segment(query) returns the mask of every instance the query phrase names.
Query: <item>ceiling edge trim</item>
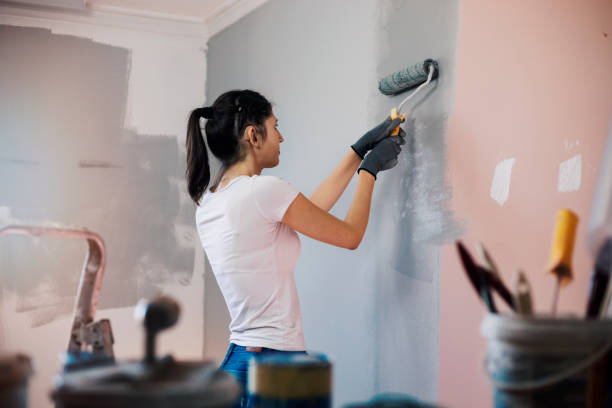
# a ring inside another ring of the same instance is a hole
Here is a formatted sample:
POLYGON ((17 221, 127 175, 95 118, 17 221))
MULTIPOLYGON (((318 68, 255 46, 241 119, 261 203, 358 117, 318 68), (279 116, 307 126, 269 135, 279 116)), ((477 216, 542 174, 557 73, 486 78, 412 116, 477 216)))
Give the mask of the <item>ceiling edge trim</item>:
POLYGON ((226 0, 212 12, 210 16, 206 18, 204 22, 208 30, 209 38, 217 34, 224 29, 228 27, 261 6, 269 0, 226 0))
POLYGON ((116 8, 116 10, 88 6, 86 10, 72 10, 51 8, 43 6, 20 6, 6 2, 0 1, 0 15, 11 17, 48 20, 62 22, 82 24, 90 24, 124 29, 148 32, 159 34, 200 39, 204 44, 210 36, 208 28, 200 19, 196 22, 187 17, 178 20, 173 17, 183 17, 168 14, 147 12, 142 11, 116 8))

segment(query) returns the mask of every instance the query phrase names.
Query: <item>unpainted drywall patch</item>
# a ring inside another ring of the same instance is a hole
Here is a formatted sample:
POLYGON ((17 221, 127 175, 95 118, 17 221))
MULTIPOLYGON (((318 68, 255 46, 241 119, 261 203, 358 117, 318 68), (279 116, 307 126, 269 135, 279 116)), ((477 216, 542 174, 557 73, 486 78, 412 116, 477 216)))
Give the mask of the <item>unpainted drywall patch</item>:
MULTIPOLYGON (((193 206, 183 199, 180 180, 184 173, 184 152, 180 152, 175 135, 142 135, 124 127, 131 54, 129 50, 72 36, 52 34, 48 29, 0 26, 0 59, 2 64, 0 112, 1 150, 0 178, 5 181, 0 201, 4 221, 33 225, 52 222, 59 226, 74 225, 87 228, 100 234, 107 243, 108 261, 99 308, 131 306, 140 298, 155 295, 169 281, 189 282, 193 270, 194 246, 188 244, 192 237, 176 233, 192 223, 193 206)), ((22 311, 31 313, 31 325, 45 324, 72 305, 86 249, 85 243, 63 241, 49 238, 1 237, 0 242, 0 284, 3 289, 17 292, 22 311)))
POLYGON ((558 192, 567 192, 578 191, 581 185, 582 165, 582 155, 579 154, 559 164, 558 183, 558 192))
POLYGON ((491 185, 490 195, 501 207, 508 200, 510 189, 512 170, 515 160, 513 157, 499 162, 496 166, 491 185))

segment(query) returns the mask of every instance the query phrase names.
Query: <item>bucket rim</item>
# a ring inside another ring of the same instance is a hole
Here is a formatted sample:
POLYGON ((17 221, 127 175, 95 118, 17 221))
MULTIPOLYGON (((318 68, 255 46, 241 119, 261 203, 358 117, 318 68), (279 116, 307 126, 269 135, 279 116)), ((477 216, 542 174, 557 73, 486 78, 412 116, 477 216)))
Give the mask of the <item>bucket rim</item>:
POLYGON ((528 341, 547 336, 567 340, 587 340, 596 343, 612 338, 612 319, 585 319, 577 317, 554 318, 548 315, 538 315, 531 317, 495 314, 486 314, 480 326, 480 334, 488 340, 521 340, 528 341))

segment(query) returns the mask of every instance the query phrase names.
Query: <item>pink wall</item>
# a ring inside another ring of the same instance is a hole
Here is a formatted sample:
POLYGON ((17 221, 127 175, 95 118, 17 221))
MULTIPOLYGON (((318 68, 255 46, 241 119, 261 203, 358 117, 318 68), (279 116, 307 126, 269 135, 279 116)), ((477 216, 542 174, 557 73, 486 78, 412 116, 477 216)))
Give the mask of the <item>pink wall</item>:
MULTIPOLYGON (((568 0, 510 1, 462 0, 460 8, 457 60, 457 94, 450 124, 448 177, 453 189, 453 210, 457 218, 466 221, 466 233, 462 238, 472 250, 478 241, 484 242, 501 268, 503 277, 509 285, 517 268, 523 268, 531 281, 537 311, 550 310, 554 278, 545 274, 556 212, 562 208, 570 208, 579 215, 580 221, 574 255, 575 281, 560 293, 559 311, 584 313, 592 260, 586 246, 586 230, 602 152, 612 118, 612 0, 568 0), (497 162, 515 157, 508 199, 502 206, 491 198, 490 189, 497 162), (580 189, 570 192, 558 192, 559 164, 579 154, 582 158, 582 175, 580 189)), ((444 247, 442 261, 439 395, 440 404, 452 407, 490 407, 492 394, 482 367, 486 343, 478 332, 484 309, 470 286, 460 265, 454 246, 444 247)))

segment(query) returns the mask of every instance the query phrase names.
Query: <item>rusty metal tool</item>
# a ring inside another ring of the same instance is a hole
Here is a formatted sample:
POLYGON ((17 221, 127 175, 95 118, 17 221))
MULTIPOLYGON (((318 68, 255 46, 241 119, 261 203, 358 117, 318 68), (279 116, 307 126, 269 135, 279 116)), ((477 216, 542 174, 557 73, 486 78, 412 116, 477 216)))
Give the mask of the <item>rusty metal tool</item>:
POLYGON ((110 322, 107 318, 94 323, 94 318, 102 283, 107 258, 105 243, 101 236, 85 229, 78 229, 14 225, 10 225, 0 228, 0 235, 16 234, 35 237, 46 236, 72 240, 85 239, 88 245, 88 249, 81 273, 73 316, 73 320, 67 350, 78 361, 82 353, 90 353, 97 360, 103 360, 114 361, 113 343, 114 343, 110 322))

